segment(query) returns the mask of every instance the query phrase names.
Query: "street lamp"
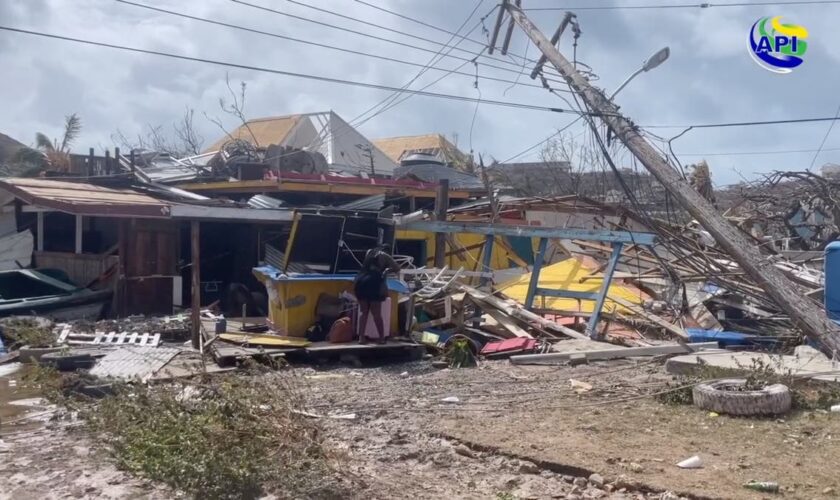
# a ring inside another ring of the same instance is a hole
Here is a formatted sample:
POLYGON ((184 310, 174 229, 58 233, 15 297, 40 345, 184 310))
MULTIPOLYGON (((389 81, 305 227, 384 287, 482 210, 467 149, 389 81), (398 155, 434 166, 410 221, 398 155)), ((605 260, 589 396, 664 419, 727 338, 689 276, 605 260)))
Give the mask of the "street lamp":
POLYGON ((670 54, 670 49, 666 46, 658 51, 645 62, 642 67, 629 76, 610 96, 610 100, 614 98, 631 80, 641 73, 649 71, 657 67, 667 60, 670 54))

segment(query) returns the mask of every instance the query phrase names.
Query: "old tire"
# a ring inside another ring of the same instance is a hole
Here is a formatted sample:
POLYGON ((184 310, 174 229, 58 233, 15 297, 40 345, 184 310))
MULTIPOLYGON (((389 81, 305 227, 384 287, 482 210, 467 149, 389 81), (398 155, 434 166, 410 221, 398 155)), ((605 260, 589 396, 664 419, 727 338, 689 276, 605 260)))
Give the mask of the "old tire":
POLYGON ((702 409, 719 413, 740 416, 773 415, 783 414, 789 411, 791 407, 791 395, 787 386, 780 384, 766 386, 760 390, 754 390, 750 391, 741 389, 746 383, 746 379, 721 379, 696 385, 693 389, 693 401, 695 405, 702 409))

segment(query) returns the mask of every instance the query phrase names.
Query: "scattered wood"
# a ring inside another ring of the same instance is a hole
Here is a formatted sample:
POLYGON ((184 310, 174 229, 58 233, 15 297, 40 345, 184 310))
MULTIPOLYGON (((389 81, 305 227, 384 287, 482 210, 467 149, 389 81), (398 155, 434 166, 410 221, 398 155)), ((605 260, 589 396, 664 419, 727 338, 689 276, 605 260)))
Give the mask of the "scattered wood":
POLYGON ((718 348, 717 342, 678 344, 645 347, 605 349, 560 353, 535 354, 512 356, 509 361, 514 364, 556 364, 568 362, 574 358, 584 358, 588 361, 626 358, 630 357, 653 356, 672 354, 681 354, 718 348))

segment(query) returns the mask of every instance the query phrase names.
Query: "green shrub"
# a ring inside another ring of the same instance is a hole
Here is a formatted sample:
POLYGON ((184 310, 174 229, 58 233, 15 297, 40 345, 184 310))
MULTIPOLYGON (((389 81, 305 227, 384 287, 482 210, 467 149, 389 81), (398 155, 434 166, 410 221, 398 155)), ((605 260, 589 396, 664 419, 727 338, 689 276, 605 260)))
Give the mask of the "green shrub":
POLYGON ((291 389, 277 384, 276 377, 231 376, 220 380, 205 379, 199 382, 181 383, 163 387, 127 386, 82 413, 94 430, 106 435, 119 465, 132 472, 162 482, 200 498, 257 498, 267 483, 271 483, 290 496, 312 497, 330 479, 327 457, 317 425, 293 411, 299 401, 291 389), (273 385, 266 378, 274 378, 273 385))

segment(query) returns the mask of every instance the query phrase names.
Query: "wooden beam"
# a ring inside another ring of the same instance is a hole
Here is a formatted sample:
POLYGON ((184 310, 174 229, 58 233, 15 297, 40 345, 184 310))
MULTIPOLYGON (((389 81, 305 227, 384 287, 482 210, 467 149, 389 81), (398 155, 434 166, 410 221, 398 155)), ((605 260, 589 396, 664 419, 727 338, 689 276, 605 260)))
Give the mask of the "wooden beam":
POLYGON ((643 318, 661 327, 680 338, 684 340, 688 340, 688 335, 685 330, 678 326, 668 322, 656 315, 646 312, 644 308, 622 298, 618 297, 609 296, 609 300, 610 300, 620 305, 629 310, 634 314, 643 318))
POLYGON ((681 354, 711 349, 718 350, 718 342, 704 342, 700 343, 680 344, 629 348, 618 348, 559 353, 516 355, 510 358, 511 364, 541 364, 546 363, 553 364, 567 362, 574 358, 580 357, 590 361, 599 360, 616 359, 640 356, 655 356, 671 354, 681 354))
POLYGON ((40 210, 37 214, 37 227, 36 231, 37 243, 37 251, 42 252, 44 251, 44 223, 45 213, 40 210))
POLYGON ((192 329, 191 334, 192 346, 195 350, 200 348, 201 324, 200 318, 201 308, 201 302, 200 259, 200 221, 191 221, 191 258, 192 262, 191 269, 191 325, 192 329))
MULTIPOLYGON (((447 212, 449 207, 449 200, 448 196, 449 186, 449 182, 446 178, 440 181, 435 200, 435 217, 436 221, 446 221, 447 212)), ((434 263, 435 267, 442 268, 445 266, 446 250, 446 234, 443 232, 435 232, 435 250, 434 263)))
POLYGON ((75 215, 75 254, 82 254, 82 249, 83 221, 83 215, 75 215))

